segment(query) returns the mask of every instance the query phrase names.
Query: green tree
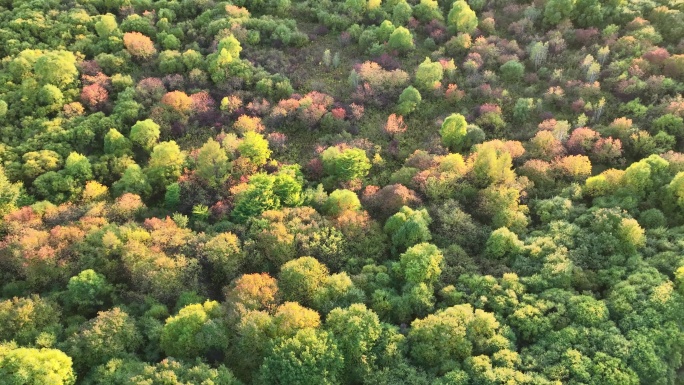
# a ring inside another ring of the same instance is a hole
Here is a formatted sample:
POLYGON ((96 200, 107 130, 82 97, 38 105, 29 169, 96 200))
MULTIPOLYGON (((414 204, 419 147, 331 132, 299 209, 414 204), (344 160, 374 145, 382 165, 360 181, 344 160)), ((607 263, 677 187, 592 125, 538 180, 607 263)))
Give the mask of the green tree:
POLYGON ((530 98, 518 98, 513 109, 513 117, 516 121, 520 123, 524 122, 528 120, 534 108, 535 104, 534 99, 530 98))
POLYGON ((125 193, 132 193, 142 197, 146 197, 150 195, 152 191, 152 189, 147 176, 137 164, 133 163, 133 164, 128 165, 124 173, 120 179, 112 185, 112 190, 115 196, 119 196, 125 193))
POLYGON ((447 117, 444 121, 440 129, 440 134, 442 138, 442 143, 451 150, 457 152, 462 150, 467 136, 467 123, 464 116, 454 113, 447 117))
POLYGON ((160 341, 160 346, 166 354, 173 357, 193 359, 202 356, 213 349, 223 349, 227 343, 226 329, 222 319, 222 310, 220 304, 215 301, 207 301, 203 304, 193 304, 183 307, 178 314, 167 319, 161 332, 160 341))
POLYGON ((126 155, 131 153, 131 141, 122 134, 117 130, 112 127, 107 133, 104 138, 104 147, 105 153, 110 154, 117 156, 121 156, 126 155))
POLYGON ((340 182, 347 182, 361 179, 367 175, 371 167, 370 162, 364 150, 357 148, 351 148, 341 149, 338 147, 330 147, 321 153, 321 158, 324 170, 329 177, 330 184, 334 185, 340 182))
POLYGON ((241 0, 238 4, 245 7, 251 11, 259 14, 272 15, 285 15, 290 8, 291 4, 291 0, 241 0))
POLYGON ((211 269, 210 273, 214 282, 218 285, 223 285, 228 283, 233 279, 237 277, 241 269, 245 256, 241 249, 241 243, 237 236, 228 232, 219 234, 210 239, 204 246, 203 254, 211 265, 211 269))
POLYGON ((49 171, 39 176, 33 183, 34 190, 37 197, 57 203, 63 203, 78 196, 80 192, 80 187, 72 177, 64 175, 64 173, 49 171))
POLYGON ((610 356, 602 352, 597 352, 593 359, 593 364, 591 368, 591 378, 590 385, 636 385, 640 383, 638 376, 632 369, 628 368, 622 360, 610 356))
POLYGON ((417 68, 415 76, 415 83, 418 88, 427 91, 433 90, 436 84, 442 81, 444 71, 442 65, 438 62, 432 62, 427 56, 425 59, 417 68))
POLYGON ((121 358, 136 351, 141 342, 141 336, 137 329, 133 318, 119 308, 113 308, 112 310, 101 312, 96 317, 83 324, 80 330, 66 340, 66 351, 72 356, 77 367, 84 372, 93 367, 105 363, 113 358, 121 358))
POLYGON ((142 121, 138 121, 132 128, 129 136, 131 141, 147 151, 151 151, 160 138, 160 126, 150 119, 147 119, 142 121))
POLYGON ((374 370, 377 358, 374 349, 382 334, 382 326, 377 315, 362 304, 354 304, 346 308, 336 308, 329 313, 326 319, 325 328, 333 336, 344 359, 344 368, 343 375, 347 378, 349 383, 361 381, 374 370))
POLYGON ((410 31, 404 27, 400 26, 393 31, 389 36, 388 45, 390 49, 396 50, 402 53, 406 53, 414 49, 414 45, 413 38, 410 31))
POLYGON ((201 53, 191 49, 189 49, 182 53, 182 60, 184 65, 188 71, 192 71, 194 69, 204 69, 204 58, 201 53))
POLYGON ((588 327, 599 327, 609 321, 609 312, 605 302, 596 299, 587 295, 578 295, 570 298, 568 305, 568 313, 574 325, 580 325, 588 327))
POLYGON ((355 211, 361 208, 361 204, 357 195, 357 194, 352 191, 344 189, 345 190, 334 190, 328 197, 323 208, 325 213, 332 216, 337 216, 346 211, 355 211))
POLYGON ((65 162, 64 170, 65 174, 73 178, 81 183, 85 183, 85 181, 92 179, 93 175, 92 172, 92 168, 89 160, 83 155, 79 154, 73 151, 67 158, 65 162))
POLYGON ((684 172, 678 172, 667 187, 667 190, 674 201, 680 208, 684 209, 684 172))
POLYGON ((397 2, 392 11, 392 20, 394 24, 401 25, 406 25, 408 22, 412 15, 412 9, 410 5, 404 0, 402 0, 397 2))
POLYGON ((274 191, 275 178, 271 175, 261 173, 250 176, 248 184, 241 185, 245 187, 235 195, 235 205, 231 214, 237 223, 244 223, 250 218, 257 216, 265 211, 277 209, 281 207, 281 199, 274 191))
POLYGON ((334 309, 340 307, 347 307, 353 304, 359 303, 363 303, 365 299, 365 295, 363 291, 354 284, 349 276, 346 272, 333 274, 325 278, 321 286, 315 293, 313 299, 313 307, 323 313, 328 313, 334 309))
POLYGON ((492 232, 492 233, 487 241, 485 253, 488 257, 501 260, 505 257, 511 258, 517 256, 523 249, 523 243, 519 240, 517 235, 509 230, 508 228, 502 227, 492 232))
POLYGON ((79 312, 91 312, 96 310, 107 304, 113 291, 113 286, 107 282, 106 278, 102 275, 97 273, 92 269, 88 269, 81 272, 76 276, 70 278, 65 295, 66 302, 71 306, 79 310, 79 312))
POLYGON ((605 270, 625 264, 637 255, 638 250, 645 245, 645 231, 639 226, 638 222, 617 208, 603 208, 595 207, 580 217, 573 223, 582 229, 581 238, 581 252, 576 252, 571 254, 573 261, 578 265, 591 270, 605 270))
POLYGON ((220 83, 225 81, 232 77, 240 78, 249 82, 253 74, 253 67, 247 62, 236 58, 231 55, 227 49, 223 49, 213 54, 211 54, 207 57, 208 67, 208 71, 212 80, 216 83, 220 83))
POLYGON ((51 335, 56 338, 61 329, 59 323, 60 313, 57 306, 36 295, 33 295, 29 298, 22 298, 16 297, 0 302, 0 341, 14 341, 19 344, 24 345, 33 345, 41 334, 46 335, 51 335))
POLYGON ((220 40, 217 49, 218 53, 225 49, 232 59, 239 59, 239 56, 242 49, 240 42, 232 35, 230 35, 220 40))
POLYGON ((229 166, 228 158, 224 150, 221 148, 219 143, 210 138, 200 149, 197 158, 197 167, 196 171, 198 176, 205 180, 212 187, 220 187, 226 179, 229 166))
POLYGON ((59 169, 62 163, 62 159, 60 155, 54 151, 50 150, 42 150, 38 151, 26 152, 22 157, 23 162, 22 171, 24 178, 29 179, 34 179, 40 175, 48 171, 53 171, 59 169))
POLYGON ((413 13, 416 18, 421 21, 427 23, 434 19, 441 21, 445 20, 444 19, 440 6, 437 0, 421 0, 419 4, 415 5, 413 9, 413 13))
POLYGON ((542 338, 553 329, 552 321, 553 319, 546 314, 552 304, 539 301, 538 303, 523 305, 520 306, 508 317, 507 322, 515 331, 517 336, 525 341, 534 341, 538 338, 542 338))
POLYGON ((283 205, 292 207, 302 205, 304 198, 302 192, 302 185, 304 181, 303 175, 301 173, 298 164, 294 166, 283 166, 279 172, 275 176, 273 184, 273 191, 283 205))
POLYGON ((669 165, 667 161, 657 155, 652 155, 647 158, 631 164, 624 172, 621 182, 629 193, 637 197, 643 198, 651 194, 666 184, 670 177, 668 169, 669 165))
POLYGON ((101 15, 99 20, 95 24, 95 30, 99 37, 103 39, 107 39, 111 36, 119 34, 118 25, 115 16, 109 13, 104 15, 101 15))
POLYGON ((653 129, 657 132, 664 131, 680 139, 684 138, 684 118, 671 114, 666 114, 654 120, 652 125, 653 129))
POLYGON ((94 385, 147 385, 151 384, 178 385, 200 384, 243 385, 225 366, 212 367, 204 363, 187 363, 171 358, 167 358, 156 364, 145 363, 132 358, 110 360, 107 364, 94 368, 92 375, 88 376, 87 383, 94 385))
POLYGON ((404 89, 400 95, 397 107, 397 112, 401 115, 406 116, 417 109, 420 104, 422 100, 421 94, 417 89, 412 86, 408 86, 408 87, 404 89))
POLYGON ((241 316, 239 322, 235 326, 235 338, 232 339, 229 351, 230 360, 235 363, 236 372, 240 377, 249 381, 256 376, 259 368, 270 347, 272 346, 275 328, 272 316, 265 311, 250 310, 246 312, 241 316))
POLYGON ((185 159, 185 157, 178 146, 174 141, 162 142, 155 146, 152 151, 149 162, 145 170, 145 174, 153 187, 161 189, 170 184, 177 181, 180 176, 185 159))
POLYGON ((325 279, 329 273, 327 267, 312 257, 302 257, 285 263, 282 267, 278 276, 278 287, 283 299, 287 301, 294 301, 306 305, 311 304, 315 294, 323 284, 325 279))
POLYGON ((1 217, 17 208, 15 205, 20 195, 22 187, 22 183, 11 183, 6 176, 4 168, 0 165, 0 217, 1 217))
POLYGON ((458 368, 460 363, 464 360, 478 354, 478 345, 482 346, 484 341, 495 336, 500 325, 492 313, 487 313, 479 309, 475 310, 468 304, 453 306, 421 319, 417 319, 411 323, 411 328, 408 335, 409 349, 409 354, 415 363, 426 369, 434 370, 438 373, 443 374, 451 370, 458 368))
POLYGON ((171 211, 175 211, 181 203, 181 189, 180 184, 177 182, 166 186, 166 191, 164 197, 164 207, 171 211))
MULTIPOLYGON (((176 50, 165 50, 160 53, 158 58, 159 66, 160 71, 165 74, 184 73, 186 69, 183 64, 181 53, 176 50)), ((169 35, 169 37, 173 37, 173 35, 169 35)))
POLYGON ((525 69, 523 64, 516 60, 510 60, 505 63, 499 67, 502 79, 510 83, 517 83, 521 81, 524 75, 525 69))
POLYGON ((503 184, 511 182, 515 178, 515 174, 512 168, 512 159, 510 153, 498 150, 492 146, 487 145, 488 142, 479 146, 476 151, 476 157, 474 162, 472 171, 475 184, 480 187, 485 187, 492 184, 503 184))
POLYGON ((465 0, 456 0, 453 4, 451 9, 447 17, 447 24, 452 33, 462 32, 463 33, 472 33, 478 25, 478 21, 476 13, 473 11, 465 0))
POLYGON ((605 11, 600 0, 576 0, 573 16, 573 20, 580 26, 584 28, 595 27, 601 27, 605 24, 603 23, 605 11))
POLYGON ((308 328, 299 331, 294 337, 279 340, 275 342, 274 346, 259 369, 258 384, 278 384, 287 385, 310 384, 331 385, 339 383, 344 363, 343 357, 334 341, 327 332, 308 328))
POLYGON ((267 161, 272 153, 268 146, 268 142, 261 134, 250 131, 245 133, 242 141, 237 148, 241 155, 249 159, 254 164, 258 166, 264 165, 267 161))
POLYGON ((574 10, 576 0, 550 0, 546 2, 544 10, 544 21, 551 25, 557 25, 562 19, 570 18, 574 10))
MULTIPOLYGON (((684 36, 684 28, 682 28, 682 24, 684 21, 684 12, 682 12, 681 8, 663 2, 663 5, 659 6, 652 10, 648 16, 650 23, 652 23, 658 33, 660 33, 666 42, 673 44, 679 42, 684 36)), ((655 39, 651 39, 652 43, 657 44, 655 39)))
POLYGON ((354 20, 358 20, 366 13, 367 9, 367 0, 345 0, 344 7, 347 14, 354 20))
POLYGON ((391 239, 393 252, 398 253, 402 252, 412 246, 421 243, 431 240, 431 236, 429 226, 432 221, 429 214, 426 209, 414 210, 407 206, 403 206, 400 211, 391 216, 386 222, 384 228, 385 233, 389 235, 391 239))
POLYGON ((39 89, 38 96, 38 101, 40 105, 46 107, 46 110, 50 112, 56 112, 62 109, 65 100, 64 95, 59 88, 55 86, 50 84, 46 84, 39 89))
POLYGON ((42 55, 36 60, 34 68, 37 81, 42 85, 51 84, 61 89, 65 89, 76 81, 78 75, 78 71, 76 67, 76 59, 73 53, 68 51, 48 51, 42 55))
POLYGON ((15 58, 8 64, 8 71, 16 82, 20 82, 24 79, 32 78, 32 70, 38 58, 41 56, 42 52, 38 50, 25 49, 17 54, 15 58))
POLYGON ((35 385, 71 385, 75 384, 76 378, 72 368, 72 359, 58 349, 44 349, 18 348, 14 343, 9 344, 0 344, 0 378, 3 383, 10 384, 35 385))
POLYGON ((434 245, 427 243, 420 243, 408 248, 406 252, 402 253, 400 257, 400 265, 401 271, 407 283, 414 285, 424 283, 428 285, 434 284, 437 280, 442 270, 442 266, 443 256, 440 250, 434 245))

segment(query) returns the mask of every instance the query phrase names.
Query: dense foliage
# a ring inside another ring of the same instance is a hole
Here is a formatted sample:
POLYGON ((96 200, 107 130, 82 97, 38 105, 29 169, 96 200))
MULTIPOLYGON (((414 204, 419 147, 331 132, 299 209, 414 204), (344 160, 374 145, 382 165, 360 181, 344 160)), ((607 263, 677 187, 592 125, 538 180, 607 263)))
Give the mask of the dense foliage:
POLYGON ((684 5, 681 1, 515 0, 347 0, 343 1, 283 0, 0 0, 0 384, 111 385, 201 384, 458 385, 684 385, 684 5))

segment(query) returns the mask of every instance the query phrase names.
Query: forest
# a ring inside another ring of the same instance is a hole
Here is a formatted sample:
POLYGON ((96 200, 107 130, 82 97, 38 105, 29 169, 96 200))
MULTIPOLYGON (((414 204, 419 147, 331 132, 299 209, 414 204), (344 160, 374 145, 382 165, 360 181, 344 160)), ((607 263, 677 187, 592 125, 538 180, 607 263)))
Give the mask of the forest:
POLYGON ((683 385, 684 375, 684 1, 671 0, 0 0, 0 385, 683 385))

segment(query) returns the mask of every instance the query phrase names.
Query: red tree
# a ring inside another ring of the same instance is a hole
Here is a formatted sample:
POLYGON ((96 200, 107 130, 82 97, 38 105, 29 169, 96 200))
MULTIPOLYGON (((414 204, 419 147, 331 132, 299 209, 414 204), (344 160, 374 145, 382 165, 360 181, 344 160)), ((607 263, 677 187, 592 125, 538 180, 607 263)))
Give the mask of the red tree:
POLYGON ((216 103, 207 91, 202 91, 197 93, 190 95, 190 97, 192 104, 192 110, 200 113, 207 112, 214 109, 216 103))
POLYGON ((611 137, 607 138, 602 138, 597 141, 594 145, 592 155, 595 160, 602 163, 609 162, 620 157, 622 154, 622 144, 620 139, 614 139, 611 137))
POLYGON ((656 47, 643 54, 643 58, 652 64, 659 66, 663 65, 663 64, 670 56, 669 52, 664 48, 660 47, 656 47))
POLYGON ((95 83, 83 87, 80 97, 81 101, 92 110, 97 110, 101 108, 108 100, 108 93, 106 89, 99 84, 95 83))
POLYGON ((136 92, 142 100, 151 100, 156 101, 160 100, 167 90, 160 78, 151 78, 145 78, 139 81, 136 87, 136 92))
POLYGON ((585 127, 581 127, 574 130, 567 141, 566 146, 570 154, 584 154, 593 148, 594 144, 599 138, 599 134, 595 131, 589 128, 585 127))

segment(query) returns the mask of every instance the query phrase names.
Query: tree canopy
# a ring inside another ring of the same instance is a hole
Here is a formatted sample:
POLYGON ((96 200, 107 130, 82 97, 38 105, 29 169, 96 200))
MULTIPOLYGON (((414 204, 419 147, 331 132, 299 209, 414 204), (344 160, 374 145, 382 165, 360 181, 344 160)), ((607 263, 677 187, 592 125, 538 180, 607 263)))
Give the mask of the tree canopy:
POLYGON ((281 0, 0 0, 0 385, 253 385, 258 384, 403 385, 678 385, 684 383, 684 10, 683 1, 569 0, 387 0, 301 1, 281 0))

